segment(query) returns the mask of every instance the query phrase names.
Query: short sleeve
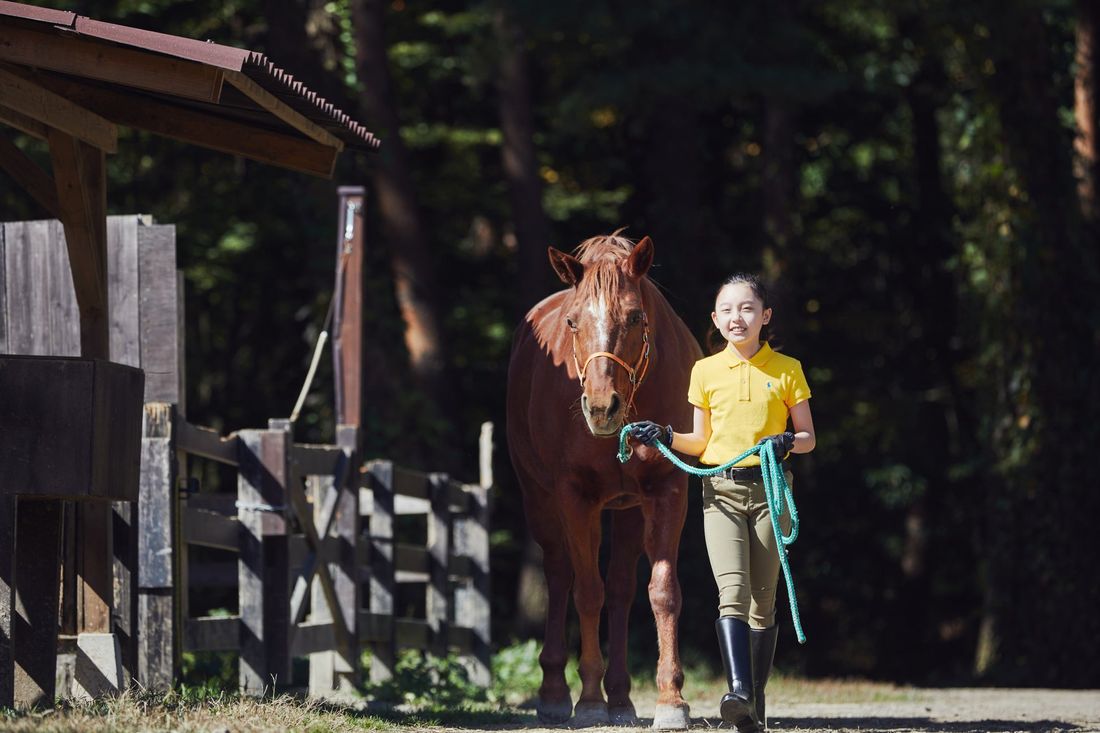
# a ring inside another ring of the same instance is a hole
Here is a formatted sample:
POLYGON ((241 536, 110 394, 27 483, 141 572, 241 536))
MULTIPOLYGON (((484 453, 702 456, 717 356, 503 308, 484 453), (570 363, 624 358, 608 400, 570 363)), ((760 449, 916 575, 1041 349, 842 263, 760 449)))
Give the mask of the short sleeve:
POLYGON ((709 400, 704 389, 703 390, 700 362, 696 362, 692 369, 687 396, 688 402, 695 406, 705 409, 710 408, 709 400))
POLYGON ((796 362, 789 375, 790 382, 787 398, 784 403, 790 408, 804 401, 808 400, 811 396, 811 391, 800 363, 796 362))

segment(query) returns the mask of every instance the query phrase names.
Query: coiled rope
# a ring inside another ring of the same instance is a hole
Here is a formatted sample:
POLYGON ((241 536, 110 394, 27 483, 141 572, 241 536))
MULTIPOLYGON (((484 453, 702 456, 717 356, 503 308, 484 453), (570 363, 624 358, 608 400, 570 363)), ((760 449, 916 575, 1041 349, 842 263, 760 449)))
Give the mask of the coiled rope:
MULTIPOLYGON (((759 454, 766 501, 769 509, 773 532, 775 536, 789 600, 793 624, 799 643, 803 644, 807 641, 801 625, 793 578, 788 559, 787 547, 796 541, 799 530, 799 519, 792 492, 786 481, 780 460, 775 456, 773 447, 770 441, 755 446, 722 465, 709 468, 701 468, 689 465, 681 460, 662 441, 657 441, 656 445, 662 454, 679 469, 696 476, 714 476, 739 463, 752 455, 759 454), (791 529, 789 535, 784 535, 779 523, 779 517, 789 510, 791 519, 791 529)), ((634 452, 626 442, 633 424, 627 424, 620 431, 618 461, 626 463, 634 452)))

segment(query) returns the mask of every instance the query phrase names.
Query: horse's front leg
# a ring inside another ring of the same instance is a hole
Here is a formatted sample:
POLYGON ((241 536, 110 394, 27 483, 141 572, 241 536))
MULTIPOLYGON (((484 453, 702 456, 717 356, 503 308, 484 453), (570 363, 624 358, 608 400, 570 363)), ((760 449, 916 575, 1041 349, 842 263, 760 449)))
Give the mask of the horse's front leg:
POLYGON ((600 541, 600 506, 575 492, 567 490, 558 494, 564 498, 563 505, 567 536, 574 573, 573 596, 579 619, 581 642, 579 669, 582 685, 581 695, 574 708, 574 726, 606 725, 609 721, 607 704, 604 699, 601 685, 604 673, 604 664, 599 637, 600 614, 604 603, 604 585, 599 573, 598 557, 600 541))
POLYGON ((607 694, 610 721, 617 725, 637 725, 636 711, 630 697, 631 686, 627 662, 628 625, 631 606, 635 596, 638 560, 643 550, 644 528, 644 515, 639 507, 612 512, 612 526, 610 542, 610 557, 606 580, 606 600, 609 629, 608 634, 609 649, 608 668, 604 678, 604 686, 607 694))
POLYGON ((683 674, 678 645, 678 621, 682 600, 677 571, 679 543, 687 508, 687 476, 670 475, 651 487, 643 504, 646 525, 645 532, 645 549, 651 564, 651 577, 648 590, 658 634, 659 655, 656 680, 658 696, 654 719, 654 728, 687 729, 690 723, 689 708, 682 696, 683 674))

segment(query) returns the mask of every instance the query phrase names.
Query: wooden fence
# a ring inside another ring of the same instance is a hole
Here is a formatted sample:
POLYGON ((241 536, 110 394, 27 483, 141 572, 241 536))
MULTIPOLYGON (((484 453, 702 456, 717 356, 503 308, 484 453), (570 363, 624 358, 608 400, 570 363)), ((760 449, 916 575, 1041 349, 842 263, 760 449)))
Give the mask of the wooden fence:
MULTIPOLYGON (((165 688, 177 680, 181 651, 239 650, 241 692, 255 694, 290 681, 292 659, 309 655, 311 693, 323 695, 358 683, 361 650, 370 650, 370 681, 387 680, 402 647, 460 654, 476 683, 489 684, 489 618, 488 491, 491 485, 492 425, 483 426, 480 444, 481 478, 477 484, 461 484, 442 474, 417 473, 380 459, 363 464, 358 427, 338 426, 335 446, 294 443, 290 422, 272 419, 266 429, 244 430, 227 437, 188 423, 184 410, 182 281, 175 267, 175 230, 142 217, 108 218, 109 309, 111 358, 146 370, 139 501, 114 503, 114 524, 104 552, 114 555, 113 631, 119 641, 123 683, 131 678, 146 687, 165 688), (189 618, 190 575, 206 584, 237 585, 237 615, 189 618), (236 493, 195 493, 187 467, 204 459, 236 468, 236 493), (219 549, 236 555, 236 572, 228 579, 201 565, 188 567, 188 545, 219 549), (424 617, 406 618, 396 603, 401 583, 425 584, 424 617), (398 518, 412 513, 426 516, 426 539, 417 545, 399 541, 398 518)), ((77 313, 62 230, 57 221, 0 224, 0 352, 67 355, 79 349, 77 313)), ((359 189, 341 189, 342 213, 338 281, 352 283, 340 296, 336 324, 338 413, 359 424, 359 322, 358 268, 363 251, 359 189)), ((10 627, 15 616, 5 564, 0 564, 0 701, 11 697, 10 627)), ((62 603, 61 646, 72 645, 76 633, 71 602, 62 603)), ((64 553, 64 598, 75 598, 72 571, 76 548, 67 542, 64 553)), ((68 695, 75 655, 59 655, 60 696, 68 695)), ((53 700, 51 669, 44 669, 41 700, 53 700)), ((5 561, 7 529, 0 521, 0 561, 5 561)), ((52 665, 47 647, 32 656, 52 665)))
POLYGON ((354 451, 359 439, 355 428, 342 429, 335 445, 295 444, 288 421, 272 420, 266 430, 245 430, 225 438, 181 420, 169 403, 146 405, 147 434, 143 447, 140 560, 143 587, 164 582, 165 597, 175 597, 175 609, 164 606, 140 642, 139 659, 158 660, 145 668, 149 684, 162 685, 174 678, 174 651, 240 651, 240 691, 253 695, 290 682, 292 659, 309 655, 309 692, 322 695, 356 685, 362 648, 370 649, 370 681, 381 681, 391 677, 397 653, 402 648, 422 649, 440 655, 458 652, 475 683, 489 684, 489 614, 488 497, 492 426, 486 423, 481 436, 482 478, 478 484, 461 484, 444 475, 415 472, 380 459, 361 465, 354 451), (187 545, 219 549, 237 554, 238 614, 188 617, 190 575, 201 575, 204 584, 222 585, 225 579, 187 562, 187 545), (174 492, 169 488, 189 483, 177 473, 177 455, 188 455, 236 467, 238 477, 236 494, 174 492), (425 618, 396 617, 394 601, 398 583, 426 583, 425 618), (427 516, 427 540, 424 546, 395 542, 395 517, 421 513, 427 516), (179 571, 172 573, 173 555, 179 571))

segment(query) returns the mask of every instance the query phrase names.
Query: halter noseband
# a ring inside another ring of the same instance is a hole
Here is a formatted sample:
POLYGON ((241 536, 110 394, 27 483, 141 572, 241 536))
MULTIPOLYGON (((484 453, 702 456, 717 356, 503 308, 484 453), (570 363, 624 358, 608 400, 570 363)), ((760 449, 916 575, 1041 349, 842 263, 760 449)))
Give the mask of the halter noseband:
POLYGON ((632 387, 630 396, 627 403, 629 412, 634 409, 634 398, 646 375, 650 358, 651 348, 649 339, 648 318, 643 315, 643 342, 642 351, 636 363, 633 367, 611 352, 595 352, 590 354, 582 367, 577 356, 577 339, 575 329, 572 334, 573 346, 573 360, 579 376, 580 384, 583 390, 587 368, 592 361, 599 357, 607 357, 625 369, 629 376, 632 387))

